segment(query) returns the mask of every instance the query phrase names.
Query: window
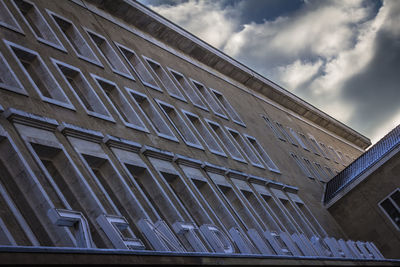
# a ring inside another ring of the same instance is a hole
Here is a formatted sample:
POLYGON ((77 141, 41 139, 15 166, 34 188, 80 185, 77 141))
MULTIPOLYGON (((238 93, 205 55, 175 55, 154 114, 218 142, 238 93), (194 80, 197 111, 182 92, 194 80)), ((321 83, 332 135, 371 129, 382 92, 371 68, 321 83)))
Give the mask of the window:
POLYGON ((336 151, 337 154, 340 161, 341 161, 342 165, 346 166, 344 165, 346 165, 345 158, 341 151, 336 151))
POLYGON ((308 177, 313 179, 314 178, 312 174, 310 172, 300 160, 297 155, 296 155, 292 153, 290 153, 290 154, 295 161, 296 163, 302 171, 304 175, 306 175, 308 177))
POLYGON ((71 109, 75 109, 72 105, 62 89, 54 78, 42 59, 38 53, 29 49, 23 47, 7 41, 4 41, 6 44, 21 68, 28 78, 31 83, 33 87, 44 101, 64 107, 71 109))
POLYGON ((22 94, 27 95, 27 93, 17 78, 15 74, 11 68, 2 54, 0 52, 0 88, 3 89, 22 94))
POLYGON ((310 149, 312 150, 314 154, 318 154, 317 153, 314 149, 312 145, 310 143, 306 136, 302 133, 299 132, 299 134, 302 140, 306 147, 307 148, 303 148, 307 151, 310 151, 310 149))
POLYGON ((113 72, 114 72, 127 78, 135 80, 131 74, 120 58, 112 47, 110 43, 102 36, 88 29, 86 29, 86 31, 93 42, 96 46, 98 50, 110 66, 113 72))
POLYGON ((318 171, 319 171, 319 175, 317 177, 321 180, 319 181, 326 182, 328 180, 328 178, 327 180, 328 175, 319 163, 314 162, 315 166, 316 166, 318 171))
POLYGON ((159 136, 173 141, 179 142, 171 130, 166 123, 162 118, 160 114, 147 97, 147 96, 138 92, 128 88, 126 88, 129 94, 132 98, 136 105, 142 112, 155 130, 159 136))
POLYGON ((262 117, 263 117, 266 123, 270 128, 273 132, 276 137, 281 140, 285 142, 286 142, 286 139, 285 138, 278 129, 276 129, 272 122, 267 116, 263 115, 262 117))
POLYGON ((54 59, 52 59, 53 63, 57 68, 67 84, 77 99, 84 108, 86 112, 90 115, 111 121, 114 121, 110 114, 98 96, 79 69, 54 59))
POLYGON ((159 87, 154 79, 141 60, 136 54, 135 52, 128 48, 122 45, 115 42, 114 42, 117 46, 128 63, 135 72, 143 84, 146 86, 159 91, 162 91, 159 87))
POLYGON ((210 93, 206 88, 205 86, 198 82, 191 79, 191 81, 195 87, 200 93, 206 101, 216 115, 221 117, 225 119, 228 119, 223 110, 216 100, 210 93))
POLYGON ((295 146, 297 147, 298 146, 288 133, 283 125, 278 122, 275 122, 278 127, 278 128, 289 142, 295 146))
POLYGON ((76 27, 71 21, 56 14, 52 12, 47 10, 47 11, 65 38, 69 43, 79 58, 83 59, 89 62, 102 67, 102 65, 99 60, 90 47, 79 31, 76 27))
POLYGON ((179 114, 178 113, 173 106, 159 100, 156 100, 161 109, 164 113, 175 129, 180 135, 184 141, 187 145, 201 149, 203 149, 202 145, 201 145, 196 137, 179 114))
POLYGON ((214 132, 216 136, 220 139, 221 143, 225 145, 225 147, 232 157, 234 159, 241 162, 246 163, 246 162, 241 154, 229 137, 226 134, 220 126, 216 123, 206 119, 207 122, 211 128, 214 132))
POLYGON ((264 167, 259 159, 255 153, 249 145, 238 132, 234 130, 227 127, 225 127, 239 146, 239 148, 240 146, 250 161, 252 165, 256 166, 257 167, 264 168, 264 167))
POLYGON ((4 1, 5 0, 0 0, 0 26, 6 27, 6 28, 22 33, 24 32, 22 30, 15 19, 9 10, 7 6, 4 1))
POLYGON ((334 155, 330 154, 330 152, 325 145, 325 143, 324 145, 321 141, 319 144, 322 152, 324 152, 325 156, 324 157, 329 160, 332 159, 334 159, 334 155))
POLYGON ((117 85, 113 82, 104 79, 96 75, 92 74, 93 79, 96 81, 97 85, 101 88, 109 102, 126 126, 139 130, 143 131, 148 132, 146 127, 136 112, 129 103, 117 85))
POLYGON ((226 157, 225 153, 221 147, 206 127, 202 122, 198 116, 192 113, 182 110, 182 111, 195 129, 200 137, 201 138, 202 138, 205 143, 210 151, 215 154, 226 157))
POLYGON ((237 113, 225 97, 219 92, 214 89, 210 89, 216 97, 220 103, 225 109, 234 122, 244 127, 246 127, 244 123, 241 119, 237 113))
POLYGON ((325 153, 319 145, 315 138, 309 134, 309 138, 311 141, 311 143, 313 147, 314 154, 315 154, 319 156, 321 156, 321 155, 328 159, 329 159, 325 153))
POLYGON ((303 149, 309 151, 308 147, 306 145, 296 132, 291 128, 289 128, 289 130, 292 135, 297 141, 303 149))
POLYGON ((331 147, 330 146, 328 147, 331 152, 331 154, 333 155, 332 159, 333 158, 335 162, 336 163, 338 164, 341 159, 337 152, 331 147))
POLYGON ((329 167, 325 166, 325 170, 326 169, 328 174, 329 174, 330 177, 328 178, 331 178, 335 176, 335 175, 331 169, 329 167))
POLYGON ((256 150, 263 160, 265 164, 269 169, 269 170, 277 173, 281 173, 279 169, 272 160, 269 156, 268 154, 258 142, 255 138, 247 135, 245 135, 248 140, 255 150, 256 150))
POLYGON ((313 166, 309 160, 305 158, 303 158, 303 159, 306 164, 306 168, 307 167, 310 173, 313 177, 309 177, 312 178, 319 178, 317 179, 321 180, 321 177, 319 177, 319 173, 315 170, 313 166))
POLYGON ((151 68, 154 74, 158 77, 160 81, 164 86, 164 87, 171 96, 180 100, 186 102, 186 99, 172 81, 166 72, 162 67, 160 64, 153 60, 144 56, 143 57, 147 62, 151 68))
POLYGON ((400 189, 398 188, 382 201, 379 204, 380 208, 382 209, 386 216, 388 216, 392 223, 393 223, 397 230, 400 230, 400 189))
POLYGON ((195 90, 189 83, 185 77, 180 73, 169 68, 168 68, 171 73, 178 84, 179 84, 191 101, 195 106, 205 110, 208 110, 204 104, 204 103, 201 98, 195 90))
POLYGON ((65 49, 43 16, 38 9, 32 2, 24 0, 14 0, 13 2, 18 11, 21 15, 27 25, 31 30, 35 36, 40 42, 44 43, 61 50, 65 52, 65 49))

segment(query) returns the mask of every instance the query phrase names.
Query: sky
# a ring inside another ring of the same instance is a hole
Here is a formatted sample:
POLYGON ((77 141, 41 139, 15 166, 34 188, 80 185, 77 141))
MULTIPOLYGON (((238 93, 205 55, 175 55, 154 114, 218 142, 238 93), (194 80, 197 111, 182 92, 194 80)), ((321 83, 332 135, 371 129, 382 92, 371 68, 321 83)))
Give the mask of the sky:
POLYGON ((338 120, 371 139, 373 144, 400 123, 400 0, 217 0, 140 0, 138 1, 211 45, 308 102, 338 120))

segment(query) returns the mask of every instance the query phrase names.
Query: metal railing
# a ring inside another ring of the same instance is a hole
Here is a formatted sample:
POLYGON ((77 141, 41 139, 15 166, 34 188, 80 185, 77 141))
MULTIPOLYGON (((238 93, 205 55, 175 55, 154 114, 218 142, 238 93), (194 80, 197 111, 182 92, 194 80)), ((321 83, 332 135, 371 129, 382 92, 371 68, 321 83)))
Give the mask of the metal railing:
POLYGON ((339 192, 345 188, 358 177, 396 147, 400 144, 400 125, 399 125, 386 135, 367 151, 349 165, 327 183, 326 186, 324 198, 324 203, 326 204, 336 196, 339 192))

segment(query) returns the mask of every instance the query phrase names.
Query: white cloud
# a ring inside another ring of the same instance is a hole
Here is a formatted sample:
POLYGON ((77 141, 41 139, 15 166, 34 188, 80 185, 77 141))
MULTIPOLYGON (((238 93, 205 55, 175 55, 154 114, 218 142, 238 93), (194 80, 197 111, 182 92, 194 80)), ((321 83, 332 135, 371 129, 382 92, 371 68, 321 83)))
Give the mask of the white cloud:
POLYGON ((150 6, 153 10, 177 24, 183 27, 188 31, 194 34, 217 48, 221 48, 225 43, 237 26, 237 21, 231 16, 234 10, 228 8, 226 9, 222 9, 218 2, 208 1, 198 1, 192 0, 174 6, 168 5, 150 6))
POLYGON ((279 78, 283 85, 290 90, 294 91, 301 85, 310 80, 313 76, 317 74, 319 70, 323 63, 321 59, 315 62, 303 62, 300 60, 296 60, 293 64, 279 67, 276 69, 279 74, 279 78))

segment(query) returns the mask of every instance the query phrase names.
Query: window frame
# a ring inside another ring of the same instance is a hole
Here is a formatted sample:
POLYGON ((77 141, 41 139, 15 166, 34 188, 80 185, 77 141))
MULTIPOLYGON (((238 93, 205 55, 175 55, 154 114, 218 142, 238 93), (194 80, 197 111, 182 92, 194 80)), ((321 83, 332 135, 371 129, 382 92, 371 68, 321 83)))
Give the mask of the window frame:
POLYGON ((394 221, 385 209, 381 206, 384 201, 389 200, 391 203, 397 210, 400 214, 400 206, 397 205, 397 203, 394 203, 396 202, 392 200, 391 196, 398 192, 400 193, 400 188, 397 188, 394 190, 378 203, 378 206, 381 210, 387 217, 398 231, 400 231, 400 226, 396 225, 396 224, 394 221))
POLYGON ((182 139, 186 145, 199 149, 204 151, 204 147, 201 144, 199 140, 192 130, 188 125, 186 122, 179 113, 175 107, 163 101, 158 99, 154 99, 165 116, 166 116, 168 120, 172 125, 175 130, 179 135, 182 139), (197 144, 190 141, 185 137, 181 130, 180 131, 181 126, 176 124, 170 116, 164 109, 162 106, 165 106, 173 110, 177 116, 178 116, 180 121, 184 124, 184 126, 189 133, 197 142, 197 144))
POLYGON ((42 20, 52 36, 53 36, 56 42, 55 44, 51 41, 37 35, 28 21, 20 9, 15 2, 15 0, 13 0, 11 1, 17 11, 22 18, 26 25, 33 34, 38 41, 44 44, 48 45, 61 51, 67 53, 67 51, 61 42, 48 22, 40 11, 36 4, 28 0, 22 0, 25 2, 31 5, 34 10, 35 10, 37 14, 42 20))
POLYGON ((200 138, 205 143, 207 147, 210 151, 212 153, 226 158, 227 156, 228 155, 224 152, 223 148, 218 142, 212 134, 207 127, 201 120, 199 116, 195 114, 190 112, 183 109, 181 109, 181 111, 185 116, 188 121, 190 121, 190 124, 192 124, 193 128, 197 134, 200 138), (209 136, 213 139, 216 144, 220 149, 220 151, 213 149, 199 132, 192 122, 188 117, 189 116, 191 116, 197 119, 204 129, 208 132, 209 136))
POLYGON ((143 55, 142 55, 148 67, 153 74, 153 76, 157 77, 157 78, 159 82, 165 89, 170 96, 174 98, 184 102, 187 103, 187 101, 185 97, 169 76, 167 72, 160 63, 150 58, 143 55), (164 74, 167 80, 168 78, 169 80, 169 84, 173 86, 176 90, 177 93, 171 91, 170 87, 166 87, 165 83, 161 77, 157 74, 153 68, 150 63, 157 65, 157 66, 164 74))
POLYGON ((278 167, 265 150, 264 148, 255 137, 251 136, 247 134, 243 134, 257 153, 260 157, 264 163, 265 166, 271 171, 278 174, 281 174, 281 172, 278 167), (250 140, 251 138, 257 145, 260 149, 266 156, 273 165, 274 166, 270 166, 270 164, 268 164, 264 158, 258 151, 250 140))
POLYGON ((57 70, 61 76, 62 76, 63 80, 75 97, 76 99, 86 112, 88 115, 108 121, 115 123, 115 120, 108 110, 99 96, 83 73, 80 69, 69 64, 58 60, 54 58, 51 58, 51 60, 57 70), (80 75, 82 80, 86 83, 88 87, 92 92, 100 105, 101 105, 104 110, 108 115, 108 116, 97 112, 88 110, 75 90, 70 84, 61 70, 58 65, 62 65, 63 67, 67 68, 76 72, 80 75))
POLYGON ((150 133, 143 121, 140 117, 139 115, 132 106, 131 104, 123 93, 119 86, 114 82, 106 79, 102 77, 92 73, 90 75, 95 82, 97 86, 101 89, 101 92, 113 109, 125 126, 133 129, 141 131, 146 133, 150 133), (126 121, 120 113, 119 109, 116 108, 113 101, 110 98, 104 91, 106 90, 100 85, 99 80, 110 85, 114 87, 114 88, 125 101, 131 111, 135 113, 139 121, 143 126, 136 125, 128 121, 126 121))
POLYGON ((135 81, 135 79, 116 51, 112 46, 112 42, 109 42, 106 37, 92 30, 85 27, 82 27, 95 47, 97 51, 101 56, 113 72, 126 78, 135 81), (109 59, 109 55, 105 55, 94 40, 92 36, 90 35, 95 35, 97 38, 102 39, 103 43, 101 44, 105 44, 112 52, 115 57, 115 60, 119 62, 124 70, 120 70, 116 68, 111 64, 111 60, 109 59), (126 73, 123 72, 125 71, 126 73))
POLYGON ((208 89, 212 92, 213 96, 228 115, 231 119, 232 121, 241 126, 246 128, 246 126, 236 110, 235 110, 231 104, 221 92, 215 89, 211 88, 208 89), (220 99, 221 97, 224 101, 223 103, 220 99), (233 118, 236 117, 237 119, 233 118))
POLYGON ((128 94, 132 101, 141 112, 147 121, 151 126, 157 135, 158 136, 165 139, 176 142, 176 143, 180 143, 178 139, 175 135, 170 127, 162 116, 159 110, 157 110, 156 105, 155 105, 151 102, 149 97, 147 95, 130 88, 126 87, 125 86, 125 90, 129 93, 128 94), (155 126, 153 121, 142 108, 141 106, 132 94, 138 95, 139 96, 143 98, 148 102, 151 107, 157 114, 162 121, 168 129, 171 134, 172 135, 165 134, 157 130, 158 127, 155 126))
POLYGON ((2 9, 10 17, 12 21, 15 25, 12 25, 4 21, 0 20, 0 26, 4 27, 5 28, 16 32, 25 35, 25 34, 21 27, 17 21, 15 17, 10 10, 4 0, 0 0, 0 10, 2 9))
MULTIPOLYGON (((16 87, 7 83, 3 82, 0 82, 0 89, 8 90, 8 91, 28 96, 28 94, 27 92, 18 78, 14 71, 11 67, 6 59, 0 51, 0 65, 2 61, 3 62, 2 67, 8 69, 11 75, 11 77, 19 87, 16 87)), ((0 70, 1 72, 1 68, 0 70)))
POLYGON ((76 25, 70 20, 54 12, 47 9, 46 10, 53 22, 61 33, 71 48, 77 56, 79 58, 95 65, 101 68, 105 68, 104 67, 88 42, 83 36, 76 25), (91 53, 92 58, 90 58, 78 52, 67 36, 64 32, 61 27, 56 21, 55 17, 64 21, 70 24, 70 25, 74 30, 74 31, 81 39, 87 47, 88 49, 91 53))
POLYGON ((49 103, 65 108, 72 110, 77 110, 75 108, 66 94, 63 89, 55 78, 52 72, 51 72, 38 52, 35 51, 22 46, 4 39, 3 40, 11 54, 26 77, 31 85, 42 100, 49 103), (48 76, 56 86, 56 87, 60 92, 67 102, 44 96, 41 91, 33 80, 31 76, 22 64, 19 58, 14 51, 12 47, 30 54, 31 55, 35 56, 35 60, 38 60, 40 64, 47 73, 48 76))

